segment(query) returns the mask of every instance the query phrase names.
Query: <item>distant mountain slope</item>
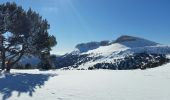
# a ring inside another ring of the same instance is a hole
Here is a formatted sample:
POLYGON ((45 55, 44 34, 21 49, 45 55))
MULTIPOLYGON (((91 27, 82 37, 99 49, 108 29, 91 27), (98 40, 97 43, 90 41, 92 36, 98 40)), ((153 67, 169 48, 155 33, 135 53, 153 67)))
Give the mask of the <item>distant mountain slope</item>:
POLYGON ((137 37, 122 35, 124 36, 119 37, 118 39, 114 41, 114 43, 118 43, 130 48, 142 47, 149 46, 154 46, 159 44, 154 42, 153 42, 149 40, 144 39, 137 37))
POLYGON ((129 36, 122 36, 112 42, 108 42, 103 45, 99 44, 102 42, 96 42, 84 43, 80 45, 79 45, 75 47, 79 47, 78 49, 70 53, 63 56, 57 58, 56 63, 56 67, 59 68, 65 67, 69 69, 96 69, 100 68, 109 69, 135 69, 145 67, 156 67, 161 64, 163 64, 169 61, 166 57, 167 54, 170 54, 170 46, 162 45, 161 44, 137 37, 129 36))
POLYGON ((101 46, 106 46, 110 44, 110 42, 108 41, 103 41, 99 42, 95 42, 83 43, 76 45, 76 47, 80 53, 86 52, 90 50, 96 49, 101 46))

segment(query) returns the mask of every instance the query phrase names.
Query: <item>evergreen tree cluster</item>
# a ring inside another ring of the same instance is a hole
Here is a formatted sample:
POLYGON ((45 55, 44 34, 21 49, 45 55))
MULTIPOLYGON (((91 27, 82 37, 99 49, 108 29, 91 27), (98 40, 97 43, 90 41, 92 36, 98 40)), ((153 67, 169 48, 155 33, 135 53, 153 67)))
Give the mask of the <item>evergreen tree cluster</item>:
MULTIPOLYGON (((107 62, 98 63, 90 67, 89 66, 89 70, 98 69, 102 69, 119 70, 124 70, 141 69, 152 68, 160 66, 170 61, 165 55, 159 54, 149 54, 145 52, 143 53, 138 53, 124 57, 125 58, 113 59, 113 61, 109 62, 105 61, 107 62)), ((74 68, 78 68, 79 66, 89 62, 93 62, 97 60, 102 58, 102 56, 90 57, 86 54, 80 54, 82 55, 76 54, 67 54, 63 56, 61 56, 56 58, 55 63, 56 68, 62 68, 64 67, 65 69, 74 68)))
POLYGON ((42 53, 40 59, 41 57, 41 60, 39 64, 38 63, 38 68, 41 69, 45 70, 54 69, 55 67, 53 64, 53 59, 52 61, 51 57, 49 53, 42 53))
POLYGON ((67 54, 62 56, 56 57, 57 58, 53 61, 55 62, 55 66, 58 70, 60 68, 67 67, 78 68, 79 66, 80 65, 90 61, 94 61, 101 58, 101 56, 95 57, 90 57, 86 54, 79 55, 75 54, 67 54))
POLYGON ((79 55, 67 54, 66 55, 59 57, 58 56, 56 60, 55 61, 55 65, 57 69, 64 67, 72 66, 73 68, 77 68, 80 64, 88 61, 92 59, 93 58, 89 58, 88 55, 79 55))
POLYGON ((160 66, 170 61, 170 59, 166 58, 166 56, 165 55, 157 54, 153 54, 141 53, 137 53, 139 54, 135 54, 131 56, 126 57, 123 59, 116 59, 113 64, 112 62, 109 63, 106 62, 102 63, 98 63, 91 67, 89 67, 89 70, 98 69, 104 69, 119 70, 125 70, 140 69, 152 68, 160 66))

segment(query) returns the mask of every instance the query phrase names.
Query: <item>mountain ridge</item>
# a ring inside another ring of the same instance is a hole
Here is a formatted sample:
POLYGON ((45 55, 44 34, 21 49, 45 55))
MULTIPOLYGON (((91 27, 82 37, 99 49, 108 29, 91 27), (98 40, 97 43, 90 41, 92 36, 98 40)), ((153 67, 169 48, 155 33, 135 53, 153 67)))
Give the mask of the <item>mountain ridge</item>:
POLYGON ((156 67, 161 64, 165 63, 169 61, 166 57, 167 54, 170 54, 170 46, 164 45, 145 39, 131 36, 123 35, 112 42, 108 41, 104 43, 106 45, 100 45, 101 42, 94 42, 84 43, 80 45, 79 46, 80 49, 74 50, 73 52, 67 54, 60 57, 56 60, 56 66, 57 68, 61 68, 65 67, 67 69, 93 69, 97 68, 98 69, 102 68, 106 69, 137 69, 142 67, 140 66, 148 67, 145 65, 149 64, 150 67, 156 67), (136 67, 128 67, 127 64, 130 66, 129 62, 136 67), (84 46, 86 50, 82 52, 81 52, 80 48, 82 51, 84 46), (90 46, 90 49, 86 48, 90 46), (119 66, 122 66, 122 68, 119 68, 119 66), (138 65, 137 61, 138 63, 139 60, 139 67, 138 65), (109 68, 107 67, 104 66, 109 66, 109 68), (142 64, 145 63, 147 64, 142 64))
POLYGON ((136 47, 149 46, 153 46, 158 45, 160 44, 149 40, 137 37, 125 35, 123 35, 121 36, 116 39, 112 41, 106 40, 100 42, 96 42, 94 41, 85 43, 81 43, 75 46, 75 50, 77 50, 81 53, 91 51, 89 50, 93 50, 99 48, 101 46, 106 46, 111 45, 116 43, 121 44, 127 47, 133 48, 134 46, 136 47), (126 43, 129 42, 131 43, 126 43), (137 41, 139 42, 136 42, 137 41))

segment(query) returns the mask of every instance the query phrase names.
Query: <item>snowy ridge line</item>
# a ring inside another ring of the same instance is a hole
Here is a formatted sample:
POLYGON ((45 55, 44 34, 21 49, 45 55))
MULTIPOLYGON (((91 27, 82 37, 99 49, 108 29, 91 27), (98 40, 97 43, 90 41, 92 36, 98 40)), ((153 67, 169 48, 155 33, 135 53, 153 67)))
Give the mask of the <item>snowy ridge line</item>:
POLYGON ((162 54, 170 54, 170 47, 168 46, 150 46, 146 47, 139 47, 131 49, 128 49, 122 52, 128 53, 129 51, 129 55, 131 53, 143 53, 144 52, 149 53, 162 54))
MULTIPOLYGON (((168 62, 168 57, 167 59, 165 55, 170 55, 170 46, 166 45, 164 45, 148 40, 141 38, 129 36, 122 36, 113 42, 106 45, 99 45, 94 43, 96 42, 82 43, 79 48, 75 48, 75 50, 60 57, 56 63, 56 67, 60 68, 64 67, 68 67, 70 69, 88 69, 89 67, 96 66, 96 68, 112 68, 121 66, 123 68, 118 68, 121 69, 125 69, 129 68, 126 66, 135 66, 134 69, 139 68, 142 66, 146 67, 148 64, 148 68, 155 67, 157 67, 163 64, 168 62), (84 46, 86 50, 83 52, 81 52, 83 49, 84 46), (98 48, 95 47, 98 46, 98 48)), ((130 70, 133 67, 129 67, 130 70)))
POLYGON ((130 48, 129 49, 127 48, 123 50, 120 50, 122 49, 115 51, 109 53, 111 54, 105 55, 105 53, 101 52, 97 52, 96 54, 97 49, 96 51, 88 51, 90 52, 80 54, 80 55, 84 54, 88 54, 90 58, 91 57, 100 56, 107 57, 111 57, 111 58, 119 56, 122 57, 134 54, 135 53, 142 53, 146 52, 147 53, 162 54, 170 54, 170 46, 158 45, 160 46, 150 46, 144 47, 130 48))

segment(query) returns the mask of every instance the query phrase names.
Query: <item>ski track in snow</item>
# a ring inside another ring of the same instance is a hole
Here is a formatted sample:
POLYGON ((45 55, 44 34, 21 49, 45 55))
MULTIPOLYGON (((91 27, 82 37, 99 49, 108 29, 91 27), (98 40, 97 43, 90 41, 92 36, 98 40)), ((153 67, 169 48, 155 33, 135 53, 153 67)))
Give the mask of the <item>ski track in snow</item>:
POLYGON ((121 70, 91 70, 93 71, 85 70, 66 70, 68 71, 60 70, 49 71, 27 70, 12 70, 12 76, 8 75, 8 79, 4 80, 5 75, 0 75, 0 83, 1 81, 0 90, 0 97, 5 99, 4 100, 170 100, 170 86, 169 88, 170 80, 170 63, 163 66, 151 69, 143 70, 129 70, 125 71, 121 70), (26 89, 19 89, 18 84, 21 82, 26 85, 22 87, 26 89), (13 76, 20 77, 16 82, 9 81, 15 77, 13 76), (33 85, 26 84, 22 80, 27 80, 26 82, 33 85), (51 75, 48 78, 43 75, 51 75), (34 77, 41 78, 36 80, 34 77), (30 91, 32 91, 32 95, 29 94, 30 91), (11 85, 9 88, 5 86, 11 85), (8 97, 6 99, 3 97, 6 96, 8 97), (11 94, 8 94, 10 90, 11 94), (27 79, 22 79, 22 77, 25 78, 27 79), (6 85, 1 85, 4 83, 6 85), (26 76, 30 76, 29 78, 26 76), (16 76, 21 75, 23 76, 16 76))

